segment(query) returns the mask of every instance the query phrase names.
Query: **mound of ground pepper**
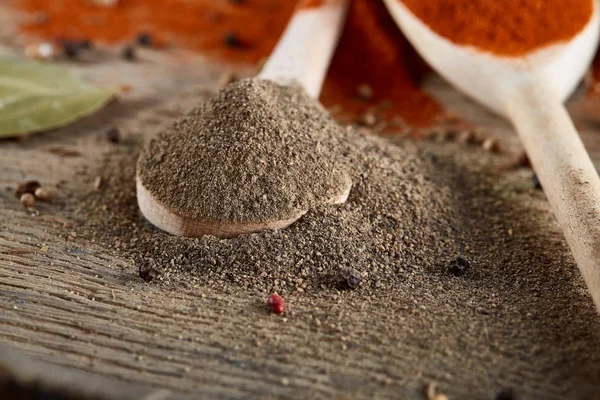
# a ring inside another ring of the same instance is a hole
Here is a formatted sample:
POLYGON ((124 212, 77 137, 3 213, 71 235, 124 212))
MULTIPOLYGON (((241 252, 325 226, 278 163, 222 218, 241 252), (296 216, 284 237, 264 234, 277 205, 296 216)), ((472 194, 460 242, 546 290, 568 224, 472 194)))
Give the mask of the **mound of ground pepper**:
POLYGON ((593 0, 548 0, 542 1, 518 0, 398 0, 405 4, 415 15, 437 33, 455 43, 462 45, 470 45, 497 54, 507 56, 518 56, 558 42, 567 41, 580 32, 590 19, 593 12, 593 0))
POLYGON ((267 80, 249 78, 228 85, 215 96, 187 114, 151 141, 138 163, 139 179, 158 201, 175 213, 203 221, 217 222, 266 222, 292 219, 317 206, 330 203, 347 192, 350 180, 335 146, 343 129, 334 122, 320 105, 309 97, 300 86, 282 86, 267 80))

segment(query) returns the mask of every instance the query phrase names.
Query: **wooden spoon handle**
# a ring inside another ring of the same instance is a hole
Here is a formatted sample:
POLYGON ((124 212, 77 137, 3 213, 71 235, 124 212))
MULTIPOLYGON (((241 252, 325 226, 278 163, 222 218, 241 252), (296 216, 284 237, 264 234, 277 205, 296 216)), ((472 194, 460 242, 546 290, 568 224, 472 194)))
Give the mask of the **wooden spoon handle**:
POLYGON ((544 80, 540 79, 522 87, 507 107, 507 111, 518 133, 540 182, 558 220, 596 306, 600 311, 600 178, 577 132, 573 123, 558 96, 544 80))
POLYGON ((288 84, 295 80, 301 84, 310 96, 317 98, 320 93, 323 82, 342 29, 349 2, 345 0, 326 0, 321 6, 307 7, 301 4, 292 17, 286 29, 273 52, 265 64, 259 78, 272 80, 282 84, 288 84))

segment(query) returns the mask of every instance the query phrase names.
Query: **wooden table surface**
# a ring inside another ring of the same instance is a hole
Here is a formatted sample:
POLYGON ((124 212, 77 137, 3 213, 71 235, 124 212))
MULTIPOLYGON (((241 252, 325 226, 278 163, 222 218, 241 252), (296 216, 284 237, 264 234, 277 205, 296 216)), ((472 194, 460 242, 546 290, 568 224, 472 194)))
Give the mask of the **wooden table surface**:
MULTIPOLYGON (((450 387, 454 372, 444 370, 443 361, 427 370, 417 366, 409 377, 382 366, 380 360, 390 358, 401 365, 403 356, 375 343, 350 354, 343 365, 332 365, 325 356, 316 360, 312 355, 318 343, 326 343, 324 352, 339 350, 328 343, 340 340, 336 332, 318 331, 302 325, 290 331, 280 317, 265 317, 257 297, 233 298, 209 289, 169 292, 140 280, 131 260, 112 256, 112 243, 94 244, 79 240, 72 232, 75 216, 57 206, 69 203, 69 194, 94 189, 90 173, 101 166, 102 155, 115 149, 103 138, 107 128, 118 125, 127 140, 143 140, 206 96, 207 92, 218 87, 222 68, 181 52, 162 53, 147 51, 136 64, 122 62, 115 54, 98 63, 68 65, 75 71, 99 84, 119 82, 133 87, 123 99, 92 116, 65 128, 17 141, 0 141, 0 349, 0 373, 13 373, 24 381, 39 378, 49 387, 66 387, 71 391, 112 399, 129 398, 157 399, 182 398, 422 398, 422 384, 435 379, 450 387), (57 195, 52 203, 39 205, 40 215, 32 218, 6 188, 31 177, 41 181, 57 195), (51 150, 57 146, 78 151, 79 157, 62 157, 51 150), (248 344, 256 339, 266 344, 260 347, 248 344), (235 346, 223 347, 222 343, 234 340, 235 346), (86 372, 74 372, 64 367, 86 372)), ((426 89, 456 114, 494 133, 516 152, 520 147, 510 126, 447 86, 440 78, 429 79, 426 89)), ((583 108, 579 95, 571 102, 573 114, 595 162, 600 163, 600 132, 592 110, 583 108)), ((457 393, 474 398, 492 398, 493 382, 484 381, 474 388, 455 389, 457 393)), ((528 366, 516 363, 514 373, 528 374, 528 366)), ((394 320, 390 320, 390 330, 382 340, 393 340, 394 320)))

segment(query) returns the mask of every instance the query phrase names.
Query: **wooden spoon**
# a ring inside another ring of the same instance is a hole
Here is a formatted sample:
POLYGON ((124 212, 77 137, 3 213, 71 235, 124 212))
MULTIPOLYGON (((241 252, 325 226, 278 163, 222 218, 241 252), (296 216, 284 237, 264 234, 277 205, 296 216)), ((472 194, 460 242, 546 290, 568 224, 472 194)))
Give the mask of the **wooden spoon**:
POLYGON ((593 15, 585 27, 569 41, 555 44, 519 57, 502 57, 470 47, 457 45, 437 34, 421 21, 400 0, 384 0, 391 14, 407 37, 423 58, 441 75, 458 88, 492 110, 508 118, 516 129, 570 247, 596 306, 600 311, 600 179, 564 106, 563 102, 574 90, 588 68, 598 45, 599 23, 598 5, 595 0, 593 15))
MULTIPOLYGON (((310 6, 312 0, 303 0, 299 5, 279 42, 258 77, 282 84, 300 83, 309 95, 316 99, 319 95, 326 73, 343 27, 348 4, 348 0, 324 0, 320 6, 310 6)), ((304 210, 286 220, 280 220, 239 223, 224 221, 202 221, 174 212, 159 202, 143 184, 138 174, 136 178, 136 189, 139 208, 144 216, 157 227, 172 234, 193 237, 212 235, 220 237, 233 237, 241 234, 271 229, 285 228, 297 220, 309 210, 304 210)), ((342 203, 347 200, 351 186, 351 179, 347 177, 346 189, 328 201, 332 204, 342 203)))

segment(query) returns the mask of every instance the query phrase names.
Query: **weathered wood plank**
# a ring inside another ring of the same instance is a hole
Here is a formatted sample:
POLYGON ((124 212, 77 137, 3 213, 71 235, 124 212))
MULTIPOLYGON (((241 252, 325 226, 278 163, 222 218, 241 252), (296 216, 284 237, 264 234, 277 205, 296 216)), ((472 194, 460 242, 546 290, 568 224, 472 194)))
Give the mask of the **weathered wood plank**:
POLYGON ((85 400, 90 399, 127 399, 150 400, 167 400, 177 398, 167 390, 154 390, 105 378, 98 375, 86 373, 43 362, 38 359, 4 346, 0 346, 0 397, 4 399, 49 398, 60 394, 60 398, 85 400))
MULTIPOLYGON (((108 389, 104 398, 159 399, 164 388, 175 398, 422 398, 422 386, 431 379, 440 382, 442 390, 455 398, 490 399, 500 387, 517 387, 523 399, 594 398, 600 377, 598 345, 600 325, 592 309, 571 307, 565 299, 592 306, 570 259, 547 260, 543 249, 530 249, 526 259, 538 261, 541 269, 519 283, 531 289, 518 312, 521 319, 502 320, 517 317, 500 305, 488 311, 486 299, 503 294, 483 279, 473 281, 473 299, 457 299, 452 289, 462 284, 431 278, 432 292, 414 288, 420 295, 433 297, 436 309, 422 309, 418 296, 401 297, 383 307, 378 298, 348 293, 327 292, 311 298, 291 295, 287 299, 292 305, 286 320, 267 314, 262 295, 249 290, 243 297, 201 286, 173 290, 141 282, 130 259, 117 256, 112 243, 90 243, 72 234, 76 217, 65 208, 72 195, 94 191, 91 176, 101 165, 102 155, 115 149, 102 138, 107 128, 117 124, 132 147, 206 96, 203 88, 190 88, 189 81, 215 88, 218 71, 190 59, 183 67, 153 55, 152 61, 119 66, 119 80, 134 87, 130 96, 92 117, 68 127, 20 141, 4 141, 0 145, 0 342, 37 357, 23 365, 20 357, 0 352, 3 367, 17 374, 32 374, 61 387, 79 381, 92 386, 84 390, 108 389), (6 187, 28 178, 37 178, 57 195, 50 204, 39 204, 40 216, 29 216, 6 187), (559 272, 573 284, 568 293, 556 293, 543 268, 559 272), (46 150, 57 145, 76 149, 82 156, 62 158, 46 150), (557 313, 572 317, 554 321, 541 307, 555 302, 557 313), (89 375, 53 373, 55 365, 86 371, 89 375), (537 338, 556 335, 552 348, 537 338), (432 313, 443 317, 444 324, 433 322, 432 313)), ((512 150, 520 147, 508 125, 461 96, 438 79, 432 79, 428 89, 458 114, 502 137, 512 150)), ((111 62, 98 66, 79 66, 78 71, 99 81, 114 79, 111 62)), ((582 120, 583 134, 596 160, 600 161, 597 125, 582 120)), ((563 245, 554 225, 550 221, 543 227, 550 244, 563 245)), ((510 270, 497 276, 501 290, 509 291, 513 281, 510 270)), ((552 220, 542 200, 537 211, 552 220)))

